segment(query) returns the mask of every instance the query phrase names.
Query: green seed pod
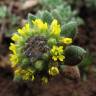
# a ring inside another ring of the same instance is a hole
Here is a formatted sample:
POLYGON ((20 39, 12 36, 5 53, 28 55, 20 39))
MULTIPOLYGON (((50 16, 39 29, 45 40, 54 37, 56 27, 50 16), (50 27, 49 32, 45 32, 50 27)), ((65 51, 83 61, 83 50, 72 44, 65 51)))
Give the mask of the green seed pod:
POLYGON ((47 60, 48 60, 49 56, 48 53, 44 53, 42 57, 42 59, 47 60))
POLYGON ((25 59, 22 59, 21 65, 23 68, 27 67, 29 63, 29 59, 27 58, 23 58, 25 59))
POLYGON ((84 55, 86 52, 83 48, 76 46, 73 45, 66 47, 65 52, 65 64, 68 65, 75 65, 79 64, 82 60, 84 55))
POLYGON ((49 47, 50 46, 56 45, 57 41, 56 43, 56 39, 52 38, 50 38, 47 43, 48 43, 49 47))
POLYGON ((34 67, 37 69, 35 70, 41 71, 42 71, 42 70, 44 67, 44 62, 41 60, 39 60, 35 62, 34 67))

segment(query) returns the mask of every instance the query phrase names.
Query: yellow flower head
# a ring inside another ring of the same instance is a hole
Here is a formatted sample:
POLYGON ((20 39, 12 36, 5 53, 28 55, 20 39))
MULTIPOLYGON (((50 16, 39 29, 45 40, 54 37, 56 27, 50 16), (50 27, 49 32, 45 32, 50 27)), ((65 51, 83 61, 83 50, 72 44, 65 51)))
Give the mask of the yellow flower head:
POLYGON ((32 80, 33 81, 35 79, 33 73, 31 69, 26 69, 28 70, 23 70, 21 75, 24 81, 25 80, 32 80))
POLYGON ((29 68, 25 70, 26 69, 17 68, 15 72, 15 76, 19 76, 23 78, 23 80, 32 80, 32 82, 35 78, 33 74, 33 73, 32 69, 29 69, 29 68))
POLYGON ((50 75, 54 76, 59 74, 59 70, 58 67, 51 67, 48 72, 49 72, 50 75))
POLYGON ((58 25, 58 21, 55 19, 54 19, 51 24, 50 29, 51 27, 51 34, 56 36, 60 36, 61 29, 59 23, 58 25))
POLYGON ((26 23, 24 27, 20 29, 20 28, 17 30, 19 34, 19 35, 23 36, 27 36, 27 35, 30 31, 30 27, 29 23, 26 23))
MULTIPOLYGON (((54 19, 50 25, 45 22, 44 23, 41 19, 37 19, 32 21, 33 25, 34 26, 30 26, 29 23, 25 24, 26 25, 22 28, 17 29, 18 33, 16 33, 12 36, 12 40, 16 42, 15 43, 11 43, 9 49, 14 53, 10 56, 10 60, 13 64, 11 65, 16 68, 17 68, 15 72, 15 76, 18 77, 19 77, 24 80, 32 80, 32 81, 36 78, 33 76, 38 75, 39 75, 38 73, 42 72, 43 69, 47 71, 48 71, 49 75, 54 76, 59 74, 60 73, 58 68, 61 66, 56 67, 52 66, 51 69, 49 64, 48 68, 50 69, 42 68, 46 66, 43 66, 41 63, 42 67, 41 70, 39 67, 39 70, 37 65, 36 67, 37 61, 35 62, 34 60, 34 64, 36 65, 30 67, 29 63, 30 64, 31 63, 30 59, 31 58, 26 55, 27 51, 26 50, 27 50, 26 44, 30 45, 29 44, 30 42, 27 41, 31 38, 37 37, 36 38, 40 36, 44 37, 46 41, 46 44, 43 45, 46 45, 41 47, 44 47, 48 45, 51 45, 49 46, 48 47, 48 48, 52 46, 54 47, 52 49, 45 52, 45 50, 43 55, 45 54, 49 55, 46 57, 48 58, 42 58, 42 57, 39 59, 43 59, 40 61, 44 62, 42 60, 50 60, 50 58, 47 57, 50 56, 51 54, 51 58, 57 66, 59 60, 60 61, 64 61, 65 57, 64 54, 64 50, 63 46, 54 46, 59 43, 61 42, 59 42, 60 38, 61 27, 60 25, 56 19, 54 19), (51 42, 47 42, 48 40, 51 42), (26 65, 26 69, 22 69, 25 68, 26 65), (24 52, 26 51, 26 53, 24 52), (50 55, 49 54, 50 51, 50 55), (17 65, 18 63, 18 67, 17 65), (30 62, 27 62, 28 61, 30 62), (24 66, 21 66, 22 65, 24 66)), ((63 38, 62 41, 63 43, 68 44, 72 43, 71 39, 69 38, 63 38)), ((48 83, 48 78, 44 76, 42 76, 41 79, 44 83, 48 83)), ((28 47, 32 48, 30 46, 28 47)), ((29 48, 28 51, 29 53, 29 48)))
POLYGON ((16 54, 16 45, 14 43, 10 43, 10 45, 9 49, 15 54, 16 54))
POLYGON ((51 56, 52 54, 52 58, 55 62, 56 61, 58 60, 63 61, 65 57, 63 54, 64 50, 63 51, 63 46, 57 47, 59 46, 52 46, 54 47, 50 50, 51 56))
POLYGON ((67 45, 71 44, 72 42, 72 38, 66 38, 68 37, 65 38, 64 36, 62 39, 61 37, 61 42, 67 45))
POLYGON ((13 64, 12 67, 15 67, 18 62, 18 58, 17 54, 13 54, 10 56, 10 60, 12 63, 13 64))
POLYGON ((32 21, 35 26, 36 26, 41 30, 47 30, 48 28, 48 27, 47 23, 44 23, 41 19, 37 19, 34 21, 32 21))
POLYGON ((14 41, 16 41, 20 40, 20 36, 19 35, 15 33, 15 35, 14 33, 11 39, 14 41))

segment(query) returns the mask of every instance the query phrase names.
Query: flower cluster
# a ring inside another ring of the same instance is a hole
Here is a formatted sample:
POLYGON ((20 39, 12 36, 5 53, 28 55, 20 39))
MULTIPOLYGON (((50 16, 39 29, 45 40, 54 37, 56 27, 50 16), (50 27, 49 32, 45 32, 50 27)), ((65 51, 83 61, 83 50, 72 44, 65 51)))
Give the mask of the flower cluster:
POLYGON ((60 68, 61 64, 64 64, 65 58, 66 58, 64 54, 66 46, 71 44, 72 42, 72 38, 64 37, 62 37, 60 33, 61 31, 61 27, 57 20, 55 19, 53 20, 51 24, 49 24, 46 22, 44 22, 40 19, 36 19, 31 21, 32 25, 31 27, 29 23, 27 23, 23 28, 16 30, 19 32, 14 34, 13 33, 12 40, 16 43, 11 43, 9 48, 12 52, 10 59, 12 63, 12 67, 15 67, 15 75, 14 79, 32 80, 35 80, 39 76, 43 82, 44 81, 46 84, 48 81, 48 77, 53 76, 55 76, 59 74, 60 72, 60 68), (32 41, 32 42, 37 42, 38 47, 40 47, 41 48, 36 48, 36 45, 31 45, 34 44, 30 42, 32 41), (42 41, 36 39, 37 37, 38 39, 41 35, 42 37, 42 41), (32 40, 34 39, 33 38, 38 41, 33 41, 32 40), (29 49, 29 45, 34 47, 30 47, 29 49), (46 39, 43 40, 43 38, 44 38, 46 39), (45 41, 46 43, 46 44, 44 43, 45 41), (28 42, 29 39, 30 41, 28 42), (32 55, 31 53, 32 50, 32 55), (37 54, 35 53, 38 52, 37 54), (29 55, 26 55, 27 54, 29 55))
POLYGON ((55 62, 56 61, 58 60, 63 61, 65 57, 64 58, 63 52, 64 54, 63 46, 57 47, 58 46, 53 46, 53 47, 50 52, 51 52, 52 56, 52 58, 55 62))

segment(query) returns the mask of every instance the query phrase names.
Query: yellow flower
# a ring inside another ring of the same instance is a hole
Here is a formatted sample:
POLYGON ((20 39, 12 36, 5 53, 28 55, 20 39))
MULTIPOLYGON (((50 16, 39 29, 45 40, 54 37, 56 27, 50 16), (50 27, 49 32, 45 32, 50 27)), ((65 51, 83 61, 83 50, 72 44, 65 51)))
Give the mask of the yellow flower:
POLYGON ((30 80, 30 78, 33 82, 34 78, 34 74, 33 76, 28 70, 30 69, 25 70, 20 68, 17 68, 15 71, 15 76, 19 76, 20 77, 24 80, 30 80))
POLYGON ((66 39, 64 36, 62 39, 61 37, 61 42, 62 42, 67 45, 71 44, 72 42, 72 38, 70 38, 66 37, 66 39))
POLYGON ((31 80, 34 81, 35 79, 34 75, 33 74, 31 80))
POLYGON ((17 54, 13 54, 10 56, 10 60, 13 64, 12 67, 16 66, 16 65, 18 62, 18 58, 17 54))
POLYGON ((30 31, 30 27, 29 23, 26 23, 24 29, 27 31, 25 32, 29 32, 30 31))
POLYGON ((64 53, 63 46, 57 47, 59 46, 52 46, 54 47, 50 50, 51 56, 52 54, 52 59, 55 61, 59 60, 62 61, 65 59, 65 56, 63 56, 63 51, 64 53))
POLYGON ((20 28, 17 30, 20 35, 23 36, 27 36, 27 35, 30 31, 30 26, 28 22, 26 25, 25 23, 25 25, 21 30, 20 28))
POLYGON ((48 78, 44 76, 43 78, 42 76, 42 79, 43 83, 47 84, 48 82, 48 78))
POLYGON ((50 52, 51 52, 51 54, 57 55, 58 53, 57 48, 58 50, 58 46, 56 46, 54 45, 50 52))
POLYGON ((29 73, 25 73, 27 74, 22 75, 23 80, 29 80, 30 78, 30 77, 29 73))
POLYGON ((50 75, 54 76, 59 74, 59 70, 58 67, 51 67, 48 72, 49 72, 50 75))
POLYGON ((25 70, 23 68, 20 73, 22 78, 24 79, 22 80, 32 80, 32 82, 35 78, 33 74, 34 71, 31 69, 29 68, 25 70))
POLYGON ((53 56, 52 59, 55 61, 57 61, 58 57, 57 56, 53 56))
POLYGON ((20 35, 22 36, 26 36, 26 34, 23 30, 23 29, 18 28, 20 29, 17 30, 20 35))
POLYGON ((59 54, 62 54, 64 52, 63 47, 64 46, 59 46, 61 47, 57 47, 59 48, 57 49, 59 54))
POLYGON ((50 28, 51 30, 51 34, 56 36, 60 36, 61 29, 59 24, 58 23, 56 19, 54 19, 51 24, 50 28))
POLYGON ((15 33, 15 35, 14 33, 11 39, 14 41, 16 41, 20 40, 20 36, 19 35, 15 33))
POLYGON ((57 57, 59 58, 58 59, 61 61, 63 61, 65 58, 65 56, 61 55, 57 57))
POLYGON ((35 26, 36 26, 41 30, 47 30, 48 28, 48 27, 47 23, 44 23, 41 19, 37 19, 34 21, 32 21, 35 26))
POLYGON ((16 45, 14 43, 10 43, 10 45, 9 49, 15 54, 16 54, 16 45))
POLYGON ((21 68, 17 68, 15 71, 15 75, 17 76, 20 75, 21 68))

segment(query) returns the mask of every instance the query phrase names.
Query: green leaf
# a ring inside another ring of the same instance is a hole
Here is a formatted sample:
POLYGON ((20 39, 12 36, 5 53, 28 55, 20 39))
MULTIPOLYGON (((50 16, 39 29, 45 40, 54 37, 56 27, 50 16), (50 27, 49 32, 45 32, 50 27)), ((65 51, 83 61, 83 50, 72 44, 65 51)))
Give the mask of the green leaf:
POLYGON ((44 11, 38 11, 36 15, 38 19, 39 17, 41 19, 44 11))
POLYGON ((39 60, 35 62, 34 65, 35 69, 39 71, 41 71, 42 70, 44 66, 44 62, 41 60, 39 60))
POLYGON ((28 15, 28 21, 31 27, 32 25, 32 20, 35 20, 36 18, 36 16, 31 14, 30 12, 28 15))
POLYGON ((47 42, 49 46, 51 46, 56 45, 57 41, 56 43, 56 39, 53 38, 49 38, 47 42))
POLYGON ((81 67, 85 69, 87 68, 85 67, 88 67, 91 63, 92 65, 92 59, 93 59, 90 53, 88 51, 84 56, 84 57, 82 61, 79 65, 81 67))
POLYGON ((56 18, 60 24, 62 21, 62 19, 58 11, 56 9, 52 11, 52 14, 55 20, 56 18))
POLYGON ((22 77, 20 76, 16 76, 15 74, 14 79, 14 80, 18 81, 22 80, 22 77))
POLYGON ((65 36, 66 37, 74 38, 77 32, 76 31, 77 23, 75 21, 71 21, 63 25, 62 26, 61 31, 61 35, 65 36))
POLYGON ((5 6, 0 6, 0 18, 4 18, 7 14, 7 7, 5 6))
POLYGON ((41 4, 42 6, 43 4, 43 7, 47 9, 51 9, 55 8, 63 3, 63 0, 39 0, 41 4))
POLYGON ((51 23, 53 19, 52 15, 47 11, 44 11, 43 14, 42 18, 44 22, 47 22, 48 24, 52 24, 51 23))

